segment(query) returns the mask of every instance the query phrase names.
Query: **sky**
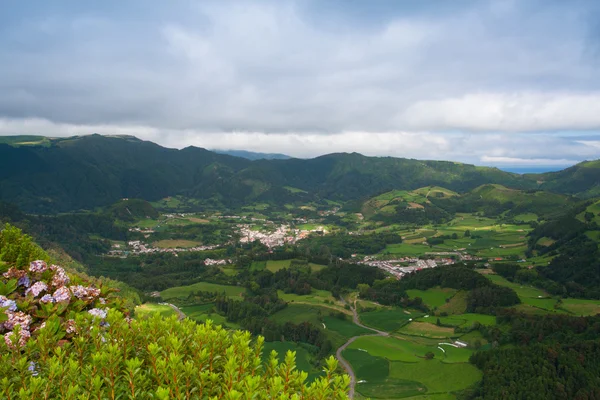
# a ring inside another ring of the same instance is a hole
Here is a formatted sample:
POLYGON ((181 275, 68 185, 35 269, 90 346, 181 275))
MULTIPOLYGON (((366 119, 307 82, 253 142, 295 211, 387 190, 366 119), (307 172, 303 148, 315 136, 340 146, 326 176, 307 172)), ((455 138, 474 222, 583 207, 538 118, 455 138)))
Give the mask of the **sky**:
POLYGON ((210 1, 106 0, 101 2, 4 0, 0 18, 0 135, 32 134, 66 136, 89 134, 127 134, 177 149, 192 145, 212 149, 237 149, 311 157, 334 152, 359 152, 366 155, 461 161, 482 165, 556 168, 600 157, 600 2, 595 0, 442 0, 210 1))

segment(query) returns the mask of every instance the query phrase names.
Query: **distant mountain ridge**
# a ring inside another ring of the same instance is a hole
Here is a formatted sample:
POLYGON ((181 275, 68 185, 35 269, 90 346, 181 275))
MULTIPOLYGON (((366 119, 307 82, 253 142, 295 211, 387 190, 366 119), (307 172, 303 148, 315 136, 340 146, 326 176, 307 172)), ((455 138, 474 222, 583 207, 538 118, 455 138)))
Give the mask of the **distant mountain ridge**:
POLYGON ((242 150, 231 150, 213 149, 210 150, 216 153, 222 154, 244 158, 250 160, 257 160, 264 159, 268 160, 277 159, 289 159, 293 157, 287 155, 278 153, 268 153, 254 152, 242 150))
POLYGON ((439 186, 462 194, 485 184, 497 184, 516 189, 541 189, 591 198, 599 190, 600 162, 583 163, 562 171, 552 173, 520 175, 491 168, 446 161, 432 161, 387 157, 367 157, 357 153, 334 153, 311 159, 297 159, 251 160, 217 153, 196 147, 188 147, 181 150, 164 148, 154 143, 127 136, 88 135, 68 138, 49 138, 38 136, 0 138, 0 199, 17 205, 26 212, 49 214, 109 205, 123 198, 138 198, 151 201, 178 194, 200 200, 208 206, 237 207, 255 201, 282 204, 326 199, 344 201, 362 200, 390 190, 413 190, 427 186, 439 186), (289 191, 289 186, 299 190, 289 191))

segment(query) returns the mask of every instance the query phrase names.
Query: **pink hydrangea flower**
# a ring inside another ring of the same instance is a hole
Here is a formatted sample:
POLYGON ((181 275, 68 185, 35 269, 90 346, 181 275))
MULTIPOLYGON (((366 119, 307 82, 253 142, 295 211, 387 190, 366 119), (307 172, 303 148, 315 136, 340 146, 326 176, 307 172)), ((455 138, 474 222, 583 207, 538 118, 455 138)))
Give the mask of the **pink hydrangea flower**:
POLYGON ((14 267, 11 267, 8 271, 3 274, 4 277, 8 279, 19 279, 23 278, 27 274, 25 270, 20 270, 14 267))
POLYGON ((92 308, 94 309, 89 310, 88 312, 96 318, 105 319, 107 315, 107 313, 106 309, 92 308))
POLYGON ((66 331, 68 334, 72 334, 77 333, 76 323, 73 319, 69 319, 66 323, 66 331))
POLYGON ((9 330, 13 330, 16 325, 20 325, 22 329, 28 329, 32 321, 32 317, 24 312, 15 312, 7 311, 8 320, 4 322, 4 327, 9 330))
POLYGON ((20 348, 24 347, 27 341, 30 337, 31 335, 28 329, 21 329, 19 332, 19 339, 15 347, 15 344, 13 344, 12 337, 15 333, 16 332, 10 332, 4 335, 4 339, 7 346, 11 349, 16 349, 17 347, 20 348))
POLYGON ((71 293, 69 289, 67 287, 63 286, 57 289, 52 296, 55 302, 66 302, 70 301, 71 297, 71 293))
POLYGON ((54 265, 53 264, 50 268, 55 272, 55 275, 53 276, 51 284, 55 287, 59 287, 64 286, 70 282, 70 279, 62 267, 54 265))
POLYGON ((100 295, 100 290, 95 288, 89 287, 85 287, 81 285, 76 285, 78 286, 70 286, 70 289, 74 296, 80 299, 89 300, 91 300, 100 295))
POLYGON ((36 297, 41 293, 47 290, 48 288, 47 284, 43 282, 39 281, 32 285, 25 293, 26 295, 31 294, 35 297, 36 297))
POLYGON ((32 261, 30 264, 30 269, 29 267, 30 272, 37 273, 42 273, 46 271, 48 269, 46 263, 42 260, 35 260, 37 261, 32 261))

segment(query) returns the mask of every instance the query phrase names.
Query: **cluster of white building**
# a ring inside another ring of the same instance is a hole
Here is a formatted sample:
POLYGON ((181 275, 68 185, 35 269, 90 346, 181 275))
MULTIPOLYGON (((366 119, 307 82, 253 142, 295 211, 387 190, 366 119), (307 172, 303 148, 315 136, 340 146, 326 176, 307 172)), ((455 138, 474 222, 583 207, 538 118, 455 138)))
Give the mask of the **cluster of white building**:
POLYGON ((232 260, 230 259, 218 259, 220 260, 207 258, 204 260, 204 264, 208 266, 216 265, 217 266, 223 265, 232 264, 232 260))
POLYGON ((240 243, 250 243, 257 240, 266 246, 270 248, 281 246, 287 243, 292 244, 307 237, 312 233, 316 233, 327 234, 328 232, 322 225, 312 230, 291 229, 288 225, 280 225, 272 231, 268 232, 253 230, 251 225, 241 224, 237 226, 239 230, 240 238, 240 243))
POLYGON ((397 259, 387 260, 379 260, 366 256, 361 262, 361 263, 381 269, 389 273, 399 279, 401 279, 404 275, 418 270, 437 267, 441 265, 449 265, 455 262, 452 258, 424 259, 405 257, 397 259), (398 265, 400 264, 409 264, 407 265, 398 265))

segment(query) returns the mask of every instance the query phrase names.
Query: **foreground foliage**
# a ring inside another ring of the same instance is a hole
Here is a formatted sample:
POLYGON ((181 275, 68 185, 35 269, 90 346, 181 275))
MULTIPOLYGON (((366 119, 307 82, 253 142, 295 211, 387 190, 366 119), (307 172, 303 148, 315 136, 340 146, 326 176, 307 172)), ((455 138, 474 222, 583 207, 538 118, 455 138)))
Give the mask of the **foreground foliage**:
POLYGON ((253 341, 250 333, 242 331, 231 332, 210 323, 199 325, 189 320, 163 319, 158 316, 144 320, 127 320, 120 312, 112 310, 104 319, 80 313, 73 328, 76 334, 71 342, 59 339, 64 335, 56 321, 49 321, 21 351, 17 347, 9 348, 6 343, 0 344, 0 389, 4 397, 10 399, 114 399, 119 398, 142 399, 147 398, 170 399, 276 399, 292 398, 303 399, 345 399, 349 377, 334 374, 337 364, 333 357, 328 360, 325 375, 308 386, 304 384, 308 374, 295 368, 295 353, 287 352, 284 363, 279 363, 274 351, 264 366, 261 360, 263 341, 261 337, 253 341))
POLYGON ((0 398, 9 399, 159 399, 345 399, 349 378, 335 373, 337 362, 332 357, 327 360, 323 375, 308 386, 305 382, 309 374, 296 370, 294 352, 288 352, 283 363, 279 363, 277 355, 274 351, 266 362, 262 361, 263 337, 253 338, 248 331, 228 331, 209 322, 200 326, 191 320, 163 319, 157 315, 153 319, 132 320, 120 311, 121 304, 107 287, 96 288, 77 275, 70 276, 63 268, 33 258, 50 258, 19 230, 7 225, 0 235, 0 398))

